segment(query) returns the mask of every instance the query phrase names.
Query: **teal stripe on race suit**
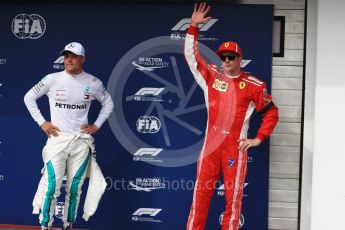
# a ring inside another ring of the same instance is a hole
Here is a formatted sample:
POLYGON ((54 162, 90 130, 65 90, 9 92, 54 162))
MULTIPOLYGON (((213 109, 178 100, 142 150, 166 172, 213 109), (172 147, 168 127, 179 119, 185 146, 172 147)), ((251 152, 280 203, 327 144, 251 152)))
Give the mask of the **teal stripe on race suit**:
POLYGON ((48 183, 45 201, 44 200, 44 205, 42 210, 43 218, 41 222, 42 227, 43 226, 47 226, 50 219, 50 214, 51 202, 52 202, 55 191, 56 182, 55 173, 53 166, 51 162, 52 161, 48 161, 46 165, 46 169, 48 174, 48 183))
POLYGON ((78 170, 75 176, 74 176, 70 191, 70 196, 68 213, 68 217, 67 221, 70 223, 74 223, 75 219, 75 214, 77 206, 78 190, 81 179, 85 172, 87 168, 88 163, 90 158, 90 153, 87 158, 78 170))

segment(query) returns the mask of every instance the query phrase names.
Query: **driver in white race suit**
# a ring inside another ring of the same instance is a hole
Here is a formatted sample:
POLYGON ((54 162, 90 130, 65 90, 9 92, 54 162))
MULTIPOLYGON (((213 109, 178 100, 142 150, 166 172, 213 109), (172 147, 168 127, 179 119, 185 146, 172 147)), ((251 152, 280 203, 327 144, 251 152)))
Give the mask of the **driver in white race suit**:
MULTIPOLYGON (((57 197, 59 197, 61 185, 65 174, 67 179, 65 203, 62 229, 71 230, 76 218, 81 190, 86 174, 87 170, 92 158, 90 151, 90 147, 93 143, 93 139, 91 135, 95 133, 102 125, 109 116, 113 109, 113 104, 112 99, 99 79, 83 71, 83 65, 86 60, 84 47, 79 42, 73 42, 66 45, 64 50, 59 53, 64 56, 64 62, 65 70, 61 72, 53 73, 46 76, 37 84, 27 92, 24 98, 25 104, 31 115, 48 137, 47 143, 43 150, 42 156, 45 164, 44 171, 41 181, 44 186, 38 189, 35 198, 34 203, 41 212, 39 218, 42 229, 50 229, 53 222, 53 216, 57 197), (49 99, 51 121, 47 121, 42 115, 37 105, 36 100, 46 94, 49 99), (93 124, 88 124, 88 113, 91 103, 95 99, 101 103, 102 107, 97 119, 93 124), (40 197, 39 192, 44 194, 40 197)), ((84 220, 91 216, 96 208, 90 213, 85 213, 85 205, 84 208, 84 220)), ((99 200, 95 201, 97 207, 99 200)))

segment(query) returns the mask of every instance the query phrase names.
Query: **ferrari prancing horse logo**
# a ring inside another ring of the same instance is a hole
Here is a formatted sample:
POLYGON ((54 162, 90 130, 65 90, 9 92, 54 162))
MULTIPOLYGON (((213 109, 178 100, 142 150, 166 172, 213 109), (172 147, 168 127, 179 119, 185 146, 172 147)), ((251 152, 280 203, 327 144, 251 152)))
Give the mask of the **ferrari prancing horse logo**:
POLYGON ((246 85, 246 83, 242 81, 239 83, 239 88, 242 89, 244 89, 246 85))

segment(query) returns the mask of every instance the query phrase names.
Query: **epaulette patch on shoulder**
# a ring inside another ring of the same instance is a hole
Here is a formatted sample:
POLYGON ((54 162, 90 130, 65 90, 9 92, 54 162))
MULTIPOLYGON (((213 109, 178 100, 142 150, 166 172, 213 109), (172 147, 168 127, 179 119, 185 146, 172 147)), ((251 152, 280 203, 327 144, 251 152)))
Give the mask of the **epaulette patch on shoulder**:
POLYGON ((263 81, 261 81, 254 77, 250 75, 249 77, 248 75, 248 80, 254 81, 255 82, 260 85, 263 84, 263 81))

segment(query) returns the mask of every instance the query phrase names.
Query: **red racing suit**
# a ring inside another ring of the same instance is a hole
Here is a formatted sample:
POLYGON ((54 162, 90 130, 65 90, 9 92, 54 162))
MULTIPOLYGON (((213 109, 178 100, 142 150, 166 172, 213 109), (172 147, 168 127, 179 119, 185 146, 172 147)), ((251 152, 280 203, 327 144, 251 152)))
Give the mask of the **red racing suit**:
POLYGON ((262 122, 256 136, 262 141, 269 136, 277 124, 278 118, 278 108, 273 104, 271 95, 267 94, 266 84, 251 75, 242 72, 240 76, 235 78, 226 75, 215 65, 207 64, 201 56, 198 49, 198 31, 196 27, 190 26, 185 39, 185 56, 191 71, 195 79, 203 90, 208 111, 208 120, 205 137, 205 142, 197 164, 197 169, 196 182, 193 197, 193 201, 190 212, 187 225, 187 230, 198 230, 204 229, 215 184, 221 171, 223 175, 226 204, 226 208, 222 223, 222 229, 238 230, 239 226, 239 220, 241 212, 243 189, 246 175, 247 165, 247 152, 238 150, 240 138, 247 138, 247 134, 250 118, 255 108, 262 116, 262 122))

